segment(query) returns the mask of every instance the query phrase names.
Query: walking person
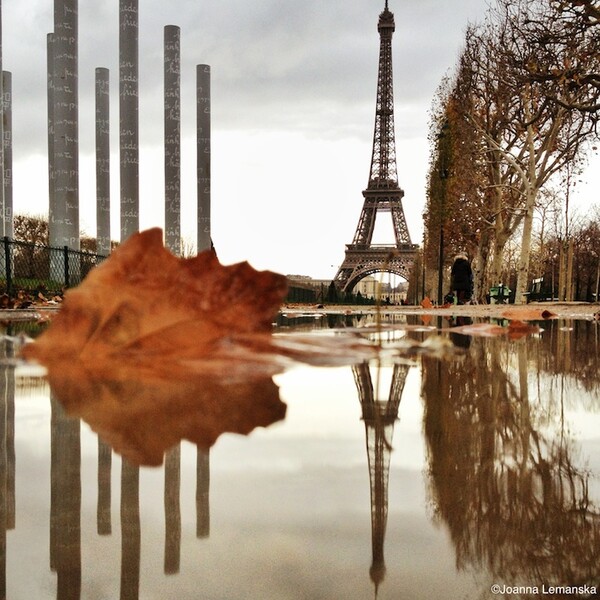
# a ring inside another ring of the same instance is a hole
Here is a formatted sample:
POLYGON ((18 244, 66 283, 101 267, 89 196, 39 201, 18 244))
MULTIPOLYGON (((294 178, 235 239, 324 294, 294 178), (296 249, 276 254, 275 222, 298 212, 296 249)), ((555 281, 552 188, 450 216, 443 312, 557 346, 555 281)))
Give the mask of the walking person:
POLYGON ((467 255, 462 253, 456 255, 451 270, 451 289, 455 296, 457 304, 461 305, 466 303, 471 300, 473 285, 473 276, 471 267, 467 255))

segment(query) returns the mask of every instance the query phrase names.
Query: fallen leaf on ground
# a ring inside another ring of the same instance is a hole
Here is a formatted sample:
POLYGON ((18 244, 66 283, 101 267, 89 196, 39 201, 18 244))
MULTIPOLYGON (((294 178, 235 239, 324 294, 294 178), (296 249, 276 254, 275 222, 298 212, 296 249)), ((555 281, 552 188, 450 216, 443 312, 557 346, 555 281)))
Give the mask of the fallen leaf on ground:
POLYGON ((556 317, 557 315, 545 309, 525 307, 511 307, 502 312, 501 317, 509 319, 513 319, 522 321, 543 320, 556 317))
POLYGON ((453 327, 450 330, 451 333, 457 333, 471 336, 492 337, 507 334, 510 340, 515 340, 530 334, 540 332, 540 327, 536 325, 532 325, 527 322, 514 319, 506 327, 490 323, 479 323, 453 327))
POLYGON ((246 262, 223 267, 213 252, 206 251, 193 258, 177 258, 163 246, 161 229, 152 229, 134 235, 114 251, 106 261, 91 271, 80 286, 67 292, 60 311, 48 329, 32 344, 23 348, 23 356, 49 366, 76 359, 92 372, 109 376, 123 364, 139 367, 140 371, 163 372, 171 375, 178 370, 186 373, 191 364, 201 369, 200 359, 224 358, 231 354, 240 357, 236 344, 236 336, 248 338, 251 334, 263 335, 271 332, 271 323, 287 291, 286 277, 267 271, 256 271, 246 262))
POLYGON ((207 448, 225 431, 247 433, 259 424, 265 426, 285 416, 285 409, 271 375, 282 370, 281 361, 273 359, 270 341, 273 319, 287 291, 286 277, 266 271, 258 272, 245 262, 223 267, 211 250, 189 259, 177 258, 164 248, 160 229, 154 229, 131 236, 105 262, 91 271, 80 286, 67 292, 62 307, 46 331, 37 340, 21 349, 22 357, 44 364, 52 391, 71 415, 84 419, 108 444, 136 464, 160 464, 164 452, 183 438, 207 448))

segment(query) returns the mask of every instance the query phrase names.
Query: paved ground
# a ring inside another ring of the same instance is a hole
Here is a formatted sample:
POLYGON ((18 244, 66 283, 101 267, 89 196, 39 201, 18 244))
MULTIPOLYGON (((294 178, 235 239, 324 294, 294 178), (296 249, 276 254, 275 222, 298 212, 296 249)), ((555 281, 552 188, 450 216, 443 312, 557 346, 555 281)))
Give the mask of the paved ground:
MULTIPOLYGON (((532 303, 525 305, 473 305, 453 306, 446 308, 411 306, 382 306, 380 310, 384 313, 424 314, 448 316, 453 315, 460 315, 476 317, 500 317, 523 320, 534 320, 542 318, 553 317, 587 319, 600 319, 600 304, 596 303, 561 302, 545 302, 543 303, 532 303)), ((289 314, 324 313, 358 314, 374 312, 377 308, 369 306, 356 306, 293 304, 287 304, 282 307, 281 312, 289 314)))
MULTIPOLYGON (((523 305, 473 305, 453 306, 446 308, 411 306, 383 306, 379 309, 385 314, 393 313, 450 316, 492 317, 525 320, 538 320, 542 318, 555 317, 600 320, 600 304, 569 302, 546 302, 523 305)), ((330 313, 345 314, 362 314, 375 312, 377 308, 372 306, 304 304, 284 304, 279 312, 291 315, 298 314, 330 313)), ((0 310, 0 322, 42 320, 50 318, 60 307, 37 307, 26 310, 0 310)))

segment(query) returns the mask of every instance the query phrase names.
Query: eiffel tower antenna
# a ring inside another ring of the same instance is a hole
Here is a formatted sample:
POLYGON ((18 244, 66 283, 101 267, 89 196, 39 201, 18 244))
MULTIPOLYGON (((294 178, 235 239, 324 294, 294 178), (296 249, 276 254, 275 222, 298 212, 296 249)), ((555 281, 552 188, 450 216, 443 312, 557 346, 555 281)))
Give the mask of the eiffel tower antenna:
POLYGON ((362 278, 377 272, 389 272, 408 280, 416 255, 417 245, 412 245, 402 205, 403 191, 398 184, 394 122, 393 78, 392 65, 392 37, 395 30, 394 14, 388 10, 388 1, 386 0, 384 11, 379 15, 378 28, 380 40, 379 66, 372 156, 367 189, 363 191, 364 202, 359 222, 352 243, 346 246, 345 258, 334 279, 338 287, 347 292, 351 291, 362 278), (376 218, 379 212, 391 213, 395 244, 373 246, 372 241, 376 218))

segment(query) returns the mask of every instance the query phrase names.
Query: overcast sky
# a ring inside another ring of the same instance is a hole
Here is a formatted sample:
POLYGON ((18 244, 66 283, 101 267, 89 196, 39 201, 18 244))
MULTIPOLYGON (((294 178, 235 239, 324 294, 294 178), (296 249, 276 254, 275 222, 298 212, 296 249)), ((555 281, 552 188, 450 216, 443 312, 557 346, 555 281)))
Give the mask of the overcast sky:
MULTIPOLYGON (((163 226, 163 29, 165 25, 181 26, 182 70, 182 191, 183 235, 195 241, 195 64, 211 65, 212 131, 212 236, 221 261, 227 263, 247 260, 257 268, 329 278, 334 275, 357 224, 368 179, 372 145, 379 44, 377 22, 385 0, 140 0, 140 227, 163 226)), ((393 46, 395 114, 399 183, 405 192, 404 205, 413 242, 421 243, 428 149, 426 140, 429 108, 440 79, 456 64, 467 22, 480 20, 486 11, 487 0, 388 0, 396 22, 393 46)), ((13 73, 14 212, 47 213, 46 36, 52 29, 53 0, 3 0, 3 68, 13 73)), ((111 74, 112 197, 113 239, 119 237, 118 130, 118 0, 79 1, 80 182, 81 227, 95 236, 94 105, 94 67, 109 67, 111 74)), ((378 226, 379 241, 390 241, 391 221, 387 228, 378 226)))

